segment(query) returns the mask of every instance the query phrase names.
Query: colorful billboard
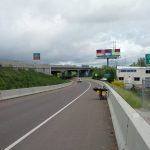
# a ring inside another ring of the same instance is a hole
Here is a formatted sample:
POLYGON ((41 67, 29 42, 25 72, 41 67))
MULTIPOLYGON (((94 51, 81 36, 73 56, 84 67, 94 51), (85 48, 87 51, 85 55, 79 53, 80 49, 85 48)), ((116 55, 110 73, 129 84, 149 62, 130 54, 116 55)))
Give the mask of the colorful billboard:
POLYGON ((99 49, 97 50, 96 51, 96 57, 99 58, 105 59, 106 58, 112 58, 113 59, 114 58, 115 59, 119 57, 120 55, 120 49, 99 49))

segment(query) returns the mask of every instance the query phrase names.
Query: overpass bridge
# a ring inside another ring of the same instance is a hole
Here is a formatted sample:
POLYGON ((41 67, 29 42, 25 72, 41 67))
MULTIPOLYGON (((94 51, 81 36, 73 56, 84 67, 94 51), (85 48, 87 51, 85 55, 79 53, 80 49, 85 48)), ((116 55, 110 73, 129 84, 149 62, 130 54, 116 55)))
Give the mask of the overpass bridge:
POLYGON ((29 69, 33 69, 37 71, 38 72, 40 72, 50 75, 52 74, 63 73, 67 71, 69 74, 74 71, 78 73, 78 75, 83 76, 89 76, 91 72, 92 68, 87 65, 78 66, 74 65, 56 65, 44 64, 40 64, 28 63, 17 61, 0 61, 0 66, 5 67, 10 67, 10 66, 16 69, 24 69, 28 70, 29 69))
POLYGON ((69 73, 72 73, 70 72, 74 71, 78 73, 78 75, 83 76, 89 76, 91 72, 92 68, 86 65, 79 66, 69 65, 52 65, 51 68, 51 73, 54 74, 60 72, 62 73, 66 71, 69 73))

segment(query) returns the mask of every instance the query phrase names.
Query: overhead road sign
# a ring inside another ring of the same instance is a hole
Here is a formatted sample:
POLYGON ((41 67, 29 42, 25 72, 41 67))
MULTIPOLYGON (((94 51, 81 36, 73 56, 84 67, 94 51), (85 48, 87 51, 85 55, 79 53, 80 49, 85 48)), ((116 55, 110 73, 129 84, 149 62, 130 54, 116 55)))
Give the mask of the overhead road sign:
POLYGON ((40 53, 33 53, 33 60, 40 60, 40 53))
POLYGON ((145 63, 148 65, 150 65, 150 54, 145 54, 145 63))

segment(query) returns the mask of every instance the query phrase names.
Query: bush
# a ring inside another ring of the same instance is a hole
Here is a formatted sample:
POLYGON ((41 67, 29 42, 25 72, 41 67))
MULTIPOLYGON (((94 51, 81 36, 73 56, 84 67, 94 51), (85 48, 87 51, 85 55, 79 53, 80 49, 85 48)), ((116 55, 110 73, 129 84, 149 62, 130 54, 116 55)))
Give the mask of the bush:
POLYGON ((14 70, 13 68, 9 67, 3 67, 5 68, 0 68, 0 90, 6 90, 11 89, 22 88, 38 86, 52 85, 57 84, 68 82, 65 80, 63 80, 59 78, 52 76, 37 72, 33 70, 26 70, 22 69, 14 70))
POLYGON ((124 83, 122 81, 118 80, 114 80, 112 83, 113 86, 117 86, 121 88, 124 88, 124 83))
POLYGON ((102 70, 103 74, 103 77, 106 77, 109 83, 110 82, 114 81, 115 78, 116 80, 116 67, 113 67, 103 66, 102 70))
POLYGON ((93 79, 97 79, 106 78, 108 82, 112 82, 115 78, 116 80, 116 67, 112 67, 104 66, 101 68, 94 68, 92 71, 92 77, 93 79))
POLYGON ((103 69, 95 68, 94 68, 92 72, 92 78, 95 79, 101 79, 103 77, 102 70, 103 69))
POLYGON ((116 91, 129 105, 134 108, 140 108, 142 105, 141 101, 141 97, 139 96, 135 93, 130 90, 127 90, 118 86, 113 86, 114 90, 116 90, 116 91))

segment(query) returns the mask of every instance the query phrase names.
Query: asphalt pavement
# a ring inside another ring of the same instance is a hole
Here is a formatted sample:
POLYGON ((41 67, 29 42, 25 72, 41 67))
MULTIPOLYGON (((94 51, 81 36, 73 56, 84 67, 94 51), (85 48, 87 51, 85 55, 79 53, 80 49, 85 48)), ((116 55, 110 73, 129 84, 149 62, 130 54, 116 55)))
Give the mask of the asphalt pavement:
POLYGON ((9 149, 16 150, 81 150, 117 150, 117 146, 109 110, 107 100, 99 100, 96 94, 91 88, 97 85, 94 82, 90 88, 90 83, 84 82, 79 83, 75 83, 71 86, 61 89, 37 94, 18 98, 13 99, 6 101, 0 102, 0 149, 8 148, 9 145, 13 146, 9 149), (36 128, 35 132, 32 130, 36 128), (48 119, 45 123, 43 122, 48 119), (29 133, 26 137, 24 136, 29 133))

